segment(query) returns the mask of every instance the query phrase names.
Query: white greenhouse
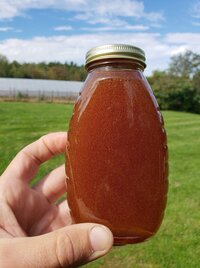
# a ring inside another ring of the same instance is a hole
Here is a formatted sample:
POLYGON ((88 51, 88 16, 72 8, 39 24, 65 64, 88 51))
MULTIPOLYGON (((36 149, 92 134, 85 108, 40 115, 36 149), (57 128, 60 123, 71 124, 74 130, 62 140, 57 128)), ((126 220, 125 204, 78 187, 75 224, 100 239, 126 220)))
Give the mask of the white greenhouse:
POLYGON ((74 99, 78 96, 84 82, 72 81, 66 81, 50 80, 32 79, 10 78, 0 78, 0 97, 17 98, 38 98, 40 99, 45 98, 70 99, 74 99))

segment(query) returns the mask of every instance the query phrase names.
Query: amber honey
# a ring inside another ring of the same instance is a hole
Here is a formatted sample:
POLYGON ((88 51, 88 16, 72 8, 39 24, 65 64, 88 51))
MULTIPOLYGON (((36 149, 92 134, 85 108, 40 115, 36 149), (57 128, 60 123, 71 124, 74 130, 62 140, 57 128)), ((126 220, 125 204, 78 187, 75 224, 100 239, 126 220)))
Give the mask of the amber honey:
POLYGON ((162 221, 166 204, 166 197, 168 186, 168 172, 166 135, 162 116, 155 98, 149 85, 143 74, 141 66, 135 59, 112 58, 108 58, 95 61, 88 65, 89 73, 83 88, 74 108, 74 112, 69 127, 66 165, 68 200, 73 219, 76 223, 93 222, 104 224, 110 228, 114 236, 114 243, 118 245, 141 242, 155 234, 162 221))

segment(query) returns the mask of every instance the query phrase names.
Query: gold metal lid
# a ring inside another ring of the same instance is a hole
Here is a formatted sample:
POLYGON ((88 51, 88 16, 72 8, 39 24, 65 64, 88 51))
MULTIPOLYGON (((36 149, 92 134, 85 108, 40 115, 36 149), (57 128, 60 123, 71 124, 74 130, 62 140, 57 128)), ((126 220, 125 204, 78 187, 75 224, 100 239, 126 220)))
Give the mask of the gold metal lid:
POLYGON ((103 59, 118 58, 132 59, 138 62, 145 68, 146 66, 145 60, 146 60, 145 56, 145 52, 141 49, 137 47, 131 45, 123 44, 107 44, 109 45, 104 45, 92 48, 92 49, 87 52, 86 57, 86 66, 91 62, 103 59))

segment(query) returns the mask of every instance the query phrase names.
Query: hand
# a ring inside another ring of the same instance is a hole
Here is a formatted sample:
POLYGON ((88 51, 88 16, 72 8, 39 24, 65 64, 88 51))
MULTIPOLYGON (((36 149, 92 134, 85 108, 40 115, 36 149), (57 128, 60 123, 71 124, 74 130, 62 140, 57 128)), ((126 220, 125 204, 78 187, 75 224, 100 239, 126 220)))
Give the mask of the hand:
POLYGON ((44 177, 34 188, 30 188, 29 184, 36 174, 41 164, 56 154, 64 153, 67 140, 67 134, 63 132, 45 135, 35 142, 29 145, 19 152, 2 175, 0 179, 0 267, 28 268, 75 267, 88 262, 106 254, 112 246, 113 242, 113 237, 109 229, 101 225, 92 223, 78 224, 71 225, 72 221, 66 200, 56 205, 55 203, 62 195, 65 191, 65 170, 64 165, 57 168, 44 177))

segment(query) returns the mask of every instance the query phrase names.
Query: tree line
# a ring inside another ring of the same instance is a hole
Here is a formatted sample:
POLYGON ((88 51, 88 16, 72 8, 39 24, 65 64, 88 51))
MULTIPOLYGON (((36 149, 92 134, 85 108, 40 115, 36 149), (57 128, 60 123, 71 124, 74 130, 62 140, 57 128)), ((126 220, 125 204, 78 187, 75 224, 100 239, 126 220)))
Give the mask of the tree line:
POLYGON ((170 61, 169 68, 164 71, 154 71, 152 76, 148 77, 148 80, 153 89, 155 95, 160 106, 161 110, 172 110, 192 112, 196 113, 200 113, 200 55, 189 50, 184 53, 172 57, 170 61))
POLYGON ((0 55, 0 77, 18 78, 39 79, 62 80, 67 80, 82 81, 85 79, 86 75, 86 71, 83 65, 82 66, 78 66, 78 65, 72 62, 68 63, 53 62, 45 63, 47 62, 35 63, 19 63, 18 61, 14 61, 10 62, 8 60, 4 55, 0 55))
MULTIPOLYGON (((153 90, 161 109, 164 110, 174 110, 191 112, 200 113, 200 55, 189 50, 184 53, 172 57, 168 69, 164 71, 155 70, 152 75, 147 78, 153 90)), ((39 63, 20 63, 16 61, 9 62, 6 56, 0 55, 0 77, 20 78, 41 79, 66 80, 84 81, 87 74, 83 65, 79 66, 73 62, 69 63, 51 62, 47 63, 43 62, 39 63)))

